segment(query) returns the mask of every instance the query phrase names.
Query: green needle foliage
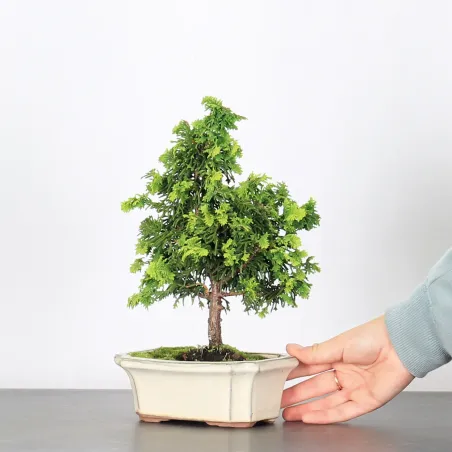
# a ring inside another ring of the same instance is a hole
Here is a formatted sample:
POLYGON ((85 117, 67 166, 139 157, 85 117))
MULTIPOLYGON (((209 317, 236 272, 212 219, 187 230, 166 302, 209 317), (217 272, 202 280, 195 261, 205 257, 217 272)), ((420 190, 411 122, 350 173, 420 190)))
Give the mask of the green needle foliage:
POLYGON ((139 290, 127 300, 130 307, 141 305, 148 307, 158 301, 168 298, 175 299, 175 305, 187 298, 198 302, 200 306, 209 305, 209 343, 216 346, 221 344, 221 310, 230 310, 230 297, 240 296, 246 312, 253 312, 262 317, 281 306, 296 306, 297 297, 308 298, 311 287, 308 276, 321 270, 304 249, 298 234, 301 230, 310 230, 319 225, 320 218, 316 211, 316 202, 312 199, 300 206, 291 196, 285 183, 273 183, 267 175, 251 174, 240 183, 235 178, 242 171, 239 162, 243 150, 230 133, 244 117, 237 115, 215 98, 207 96, 201 101, 207 112, 205 117, 192 123, 182 121, 172 130, 177 139, 172 142, 173 146, 161 155, 162 171, 154 169, 146 174, 146 191, 122 203, 122 210, 147 209, 150 215, 140 224, 138 242, 136 246, 137 258, 131 266, 131 271, 142 275, 139 290))

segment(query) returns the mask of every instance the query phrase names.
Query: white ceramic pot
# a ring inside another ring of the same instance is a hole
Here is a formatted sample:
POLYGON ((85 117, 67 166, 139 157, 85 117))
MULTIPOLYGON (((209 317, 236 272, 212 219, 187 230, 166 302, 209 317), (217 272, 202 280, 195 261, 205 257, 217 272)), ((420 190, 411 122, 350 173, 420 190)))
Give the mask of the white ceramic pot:
POLYGON ((199 362, 171 361, 133 357, 127 354, 115 355, 115 362, 127 372, 132 386, 135 409, 141 420, 147 422, 159 422, 169 420, 182 420, 203 421, 210 425, 233 427, 251 427, 257 422, 274 420, 279 416, 282 393, 288 374, 299 364, 295 358, 286 355, 264 354, 267 359, 256 361, 224 362, 199 362))

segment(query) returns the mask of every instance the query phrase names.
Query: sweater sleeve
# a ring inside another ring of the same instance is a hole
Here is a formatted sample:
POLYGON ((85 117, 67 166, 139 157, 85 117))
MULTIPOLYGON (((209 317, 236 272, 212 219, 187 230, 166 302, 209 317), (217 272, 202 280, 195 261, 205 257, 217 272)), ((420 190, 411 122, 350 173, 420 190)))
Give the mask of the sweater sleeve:
POLYGON ((413 376, 421 378, 452 360, 452 249, 450 249, 436 264, 430 271, 424 283, 419 286, 408 300, 389 309, 384 316, 390 339, 402 363, 413 376))

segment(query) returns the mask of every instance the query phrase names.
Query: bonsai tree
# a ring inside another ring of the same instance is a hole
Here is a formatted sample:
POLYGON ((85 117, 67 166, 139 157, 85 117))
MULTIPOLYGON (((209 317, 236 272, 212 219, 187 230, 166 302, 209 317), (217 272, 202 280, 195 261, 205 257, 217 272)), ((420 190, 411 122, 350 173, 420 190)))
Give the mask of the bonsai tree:
POLYGON ((205 117, 192 123, 182 121, 172 130, 176 138, 171 148, 161 155, 162 170, 153 169, 144 176, 147 182, 144 193, 135 196, 122 203, 122 210, 147 209, 150 215, 141 222, 136 250, 137 258, 131 265, 131 272, 142 274, 138 291, 128 299, 128 306, 132 308, 141 305, 147 307, 160 300, 173 299, 175 306, 187 299, 198 302, 200 307, 208 306, 208 333, 209 347, 222 346, 221 316, 223 311, 229 311, 232 297, 240 297, 245 310, 263 317, 279 307, 289 306, 296 307, 296 297, 308 298, 311 287, 308 276, 320 270, 318 266, 302 247, 298 232, 318 227, 320 219, 313 198, 301 206, 291 197, 285 183, 273 183, 266 175, 252 174, 240 182, 236 178, 242 172, 238 162, 243 153, 240 145, 230 134, 244 118, 224 106, 219 99, 206 97, 201 101, 207 112, 205 117))

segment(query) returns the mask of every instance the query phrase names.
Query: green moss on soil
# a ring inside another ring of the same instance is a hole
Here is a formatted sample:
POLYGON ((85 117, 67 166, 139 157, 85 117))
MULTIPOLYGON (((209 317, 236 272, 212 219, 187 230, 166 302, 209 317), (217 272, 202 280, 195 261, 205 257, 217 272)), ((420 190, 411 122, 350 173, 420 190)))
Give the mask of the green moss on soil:
POLYGON ((264 357, 257 354, 242 352, 233 347, 226 345, 215 347, 210 348, 205 346, 199 347, 188 346, 184 347, 161 347, 154 350, 135 352, 130 353, 130 356, 142 358, 167 360, 186 361, 222 362, 223 361, 253 361, 267 359, 264 357))

